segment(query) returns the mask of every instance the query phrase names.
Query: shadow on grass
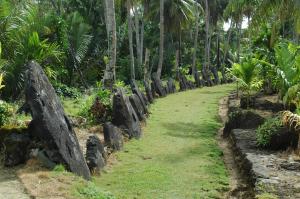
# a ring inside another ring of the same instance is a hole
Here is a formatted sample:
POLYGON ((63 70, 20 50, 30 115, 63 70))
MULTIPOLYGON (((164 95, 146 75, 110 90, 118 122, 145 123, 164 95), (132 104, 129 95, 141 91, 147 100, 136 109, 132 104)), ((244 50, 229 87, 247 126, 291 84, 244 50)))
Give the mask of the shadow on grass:
POLYGON ((174 137, 184 138, 188 138, 201 139, 201 138, 205 139, 209 138, 213 138, 216 134, 221 125, 219 123, 212 121, 203 121, 203 122, 199 124, 195 124, 190 122, 186 123, 184 122, 164 123, 162 125, 167 131, 167 135, 174 137))

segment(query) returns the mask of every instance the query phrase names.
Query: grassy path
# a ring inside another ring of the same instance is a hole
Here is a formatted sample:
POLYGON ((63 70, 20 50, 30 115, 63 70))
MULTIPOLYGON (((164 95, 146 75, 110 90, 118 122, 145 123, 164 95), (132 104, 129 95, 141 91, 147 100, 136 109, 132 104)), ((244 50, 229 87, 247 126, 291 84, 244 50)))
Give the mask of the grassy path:
POLYGON ((215 137, 217 131, 220 127, 217 117, 219 99, 227 94, 233 87, 229 85, 223 85, 210 88, 204 88, 175 94, 158 100, 151 108, 152 113, 150 117, 147 121, 147 125, 144 129, 144 135, 141 140, 135 140, 131 141, 125 145, 124 151, 117 154, 118 163, 111 168, 99 178, 95 179, 96 184, 103 189, 112 193, 119 198, 136 198, 141 199, 145 198, 149 199, 166 198, 174 199, 181 198, 222 198, 222 193, 228 189, 228 177, 225 167, 221 158, 222 152, 218 149, 215 137))

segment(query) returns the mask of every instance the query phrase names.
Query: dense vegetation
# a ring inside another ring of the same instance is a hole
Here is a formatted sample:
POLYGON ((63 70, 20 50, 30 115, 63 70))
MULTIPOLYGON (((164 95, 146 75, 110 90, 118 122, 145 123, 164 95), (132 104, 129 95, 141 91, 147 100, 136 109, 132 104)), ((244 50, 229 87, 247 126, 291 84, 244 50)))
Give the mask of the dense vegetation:
POLYGON ((184 0, 138 1, 127 0, 105 1, 91 0, 87 1, 63 0, 59 1, 3 0, 0 4, 0 51, 1 59, 0 64, 5 87, 1 86, 3 99, 17 100, 21 96, 24 83, 24 75, 26 63, 30 60, 34 59, 41 63, 59 94, 66 97, 77 97, 84 88, 94 87, 101 81, 105 87, 111 89, 115 82, 120 81, 127 83, 132 79, 140 80, 149 79, 151 73, 155 72, 163 78, 171 76, 175 77, 181 71, 196 83, 200 77, 209 84, 212 79, 214 83, 225 82, 232 73, 237 78, 245 90, 264 88, 268 92, 275 90, 279 91, 281 96, 288 106, 291 102, 299 107, 299 48, 298 43, 299 21, 299 1, 279 1, 257 0, 253 1, 243 0, 235 1, 225 0, 203 1, 184 0), (246 29, 241 25, 247 23, 250 26, 246 29), (230 28, 223 29, 225 21, 230 28))

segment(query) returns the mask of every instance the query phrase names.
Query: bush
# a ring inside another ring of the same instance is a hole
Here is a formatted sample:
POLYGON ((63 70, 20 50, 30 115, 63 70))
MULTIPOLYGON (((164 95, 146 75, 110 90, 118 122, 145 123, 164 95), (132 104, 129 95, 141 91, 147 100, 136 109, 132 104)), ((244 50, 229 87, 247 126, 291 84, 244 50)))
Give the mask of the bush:
POLYGON ((276 116, 278 117, 271 118, 267 120, 266 121, 265 123, 260 126, 259 127, 256 132, 256 138, 259 146, 261 146, 265 147, 269 145, 272 137, 278 133, 279 132, 278 129, 282 127, 283 127, 283 122, 282 124, 281 116, 276 116))
POLYGON ((103 192, 92 183, 88 183, 88 185, 86 186, 81 187, 76 189, 77 194, 75 195, 79 195, 79 198, 90 199, 115 199, 115 197, 111 194, 107 192, 103 192))
POLYGON ((6 124, 9 120, 9 119, 13 114, 13 107, 9 104, 5 102, 0 100, 0 127, 1 127, 6 124))
POLYGON ((71 87, 68 87, 67 85, 60 83, 56 83, 53 85, 56 92, 59 96, 64 97, 73 98, 77 98, 81 96, 81 94, 79 90, 79 89, 71 87))
POLYGON ((89 97, 86 101, 81 112, 80 111, 80 116, 87 118, 91 123, 100 123, 111 120, 112 103, 111 96, 112 94, 110 90, 104 89, 100 83, 98 85, 97 83, 97 88, 94 94, 89 97))

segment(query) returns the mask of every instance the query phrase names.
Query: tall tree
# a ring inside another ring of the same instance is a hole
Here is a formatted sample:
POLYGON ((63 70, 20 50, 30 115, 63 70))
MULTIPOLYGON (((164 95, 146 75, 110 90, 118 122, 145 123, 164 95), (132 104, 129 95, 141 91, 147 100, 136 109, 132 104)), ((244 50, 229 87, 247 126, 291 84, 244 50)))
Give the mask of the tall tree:
POLYGON ((116 77, 116 64, 117 44, 116 26, 115 11, 115 0, 105 0, 105 16, 107 33, 108 43, 108 47, 109 63, 107 63, 106 68, 104 73, 103 82, 105 88, 110 89, 112 90, 116 77))
POLYGON ((206 33, 205 40, 205 55, 204 60, 205 60, 203 65, 202 70, 203 79, 208 82, 209 85, 211 81, 209 69, 210 65, 210 26, 210 16, 209 5, 208 0, 205 0, 205 35, 206 33))
POLYGON ((195 3, 195 28, 194 41, 193 56, 192 69, 192 73, 194 78, 197 85, 198 86, 200 86, 201 83, 200 82, 199 76, 196 65, 197 58, 198 40, 199 29, 200 17, 200 4, 199 6, 195 0, 194 5, 195 3))
POLYGON ((161 77, 162 67, 163 67, 164 51, 164 4, 165 0, 160 0, 160 40, 159 57, 159 62, 157 70, 157 74, 159 78, 161 77))
MULTIPOLYGON (((132 31, 133 27, 131 11, 132 9, 132 4, 131 0, 127 0, 127 17, 128 31, 129 49, 130 53, 130 57, 131 75, 131 79, 134 80, 135 80, 135 66, 133 46, 133 35, 132 31)), ((139 42, 138 40, 137 38, 137 42, 139 42)))

